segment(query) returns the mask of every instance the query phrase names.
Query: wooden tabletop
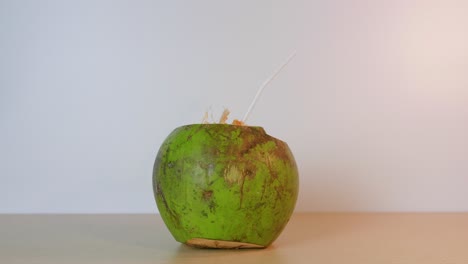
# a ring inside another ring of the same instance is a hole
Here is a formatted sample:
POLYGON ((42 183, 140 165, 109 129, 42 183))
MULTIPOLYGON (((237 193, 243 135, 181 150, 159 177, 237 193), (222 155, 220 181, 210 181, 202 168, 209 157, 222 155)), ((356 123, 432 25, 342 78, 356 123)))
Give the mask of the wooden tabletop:
POLYGON ((158 215, 0 215, 0 263, 46 263, 50 264, 59 263, 191 263, 234 263, 239 264, 260 263, 382 263, 403 264, 407 263, 468 264, 468 213, 299 213, 294 215, 283 233, 273 245, 266 249, 258 249, 220 250, 192 248, 175 242, 158 215))

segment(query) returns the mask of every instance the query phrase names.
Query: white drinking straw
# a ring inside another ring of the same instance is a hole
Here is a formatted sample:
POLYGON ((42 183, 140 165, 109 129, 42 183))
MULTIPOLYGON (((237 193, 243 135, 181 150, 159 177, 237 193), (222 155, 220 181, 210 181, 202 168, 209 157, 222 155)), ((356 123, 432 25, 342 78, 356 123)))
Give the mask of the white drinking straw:
POLYGON ((293 51, 292 53, 280 67, 267 79, 265 80, 259 88, 253 100, 243 118, 242 121, 245 124, 258 99, 266 86, 274 79, 289 62, 295 57, 297 51, 293 51))

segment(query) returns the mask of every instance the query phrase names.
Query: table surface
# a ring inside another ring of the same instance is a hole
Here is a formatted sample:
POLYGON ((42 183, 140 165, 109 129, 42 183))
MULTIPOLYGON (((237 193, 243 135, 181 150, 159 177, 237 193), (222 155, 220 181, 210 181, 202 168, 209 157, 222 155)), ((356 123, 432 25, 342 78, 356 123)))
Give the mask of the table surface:
POLYGON ((293 215, 288 225, 279 238, 267 249, 243 249, 231 250, 190 248, 175 241, 165 227, 159 215, 139 214, 125 215, 0 215, 0 263, 114 263, 235 263, 239 264, 260 263, 381 263, 403 264, 405 263, 444 264, 468 263, 468 213, 298 213, 293 215))

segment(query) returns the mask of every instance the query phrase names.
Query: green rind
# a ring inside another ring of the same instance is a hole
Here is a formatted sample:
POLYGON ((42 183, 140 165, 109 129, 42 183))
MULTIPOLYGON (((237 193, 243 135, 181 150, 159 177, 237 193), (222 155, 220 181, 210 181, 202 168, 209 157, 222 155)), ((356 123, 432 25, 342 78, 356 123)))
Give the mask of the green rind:
POLYGON ((183 243, 193 238, 200 238, 249 243, 267 246, 277 238, 287 223, 294 209, 298 193, 298 170, 293 156, 286 143, 266 134, 263 128, 217 124, 196 124, 179 127, 170 134, 161 146, 154 165, 153 176, 153 184, 156 201, 159 211, 166 225, 176 240, 183 243))

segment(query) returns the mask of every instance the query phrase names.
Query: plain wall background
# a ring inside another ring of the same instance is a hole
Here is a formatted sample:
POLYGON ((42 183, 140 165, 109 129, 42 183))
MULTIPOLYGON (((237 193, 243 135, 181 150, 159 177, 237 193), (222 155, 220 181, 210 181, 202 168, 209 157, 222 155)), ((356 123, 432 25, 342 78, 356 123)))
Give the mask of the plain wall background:
POLYGON ((249 125, 262 125, 269 134, 287 141, 294 153, 300 169, 301 187, 297 211, 468 211, 468 1, 347 1, 343 0, 293 1, 106 1, 102 0, 66 1, 0 0, 0 213, 73 213, 156 212, 151 183, 152 166, 159 145, 176 126, 199 122, 210 105, 217 116, 224 106, 230 109, 232 118, 241 118, 260 84, 297 48, 298 55, 265 91, 249 120, 249 125))

